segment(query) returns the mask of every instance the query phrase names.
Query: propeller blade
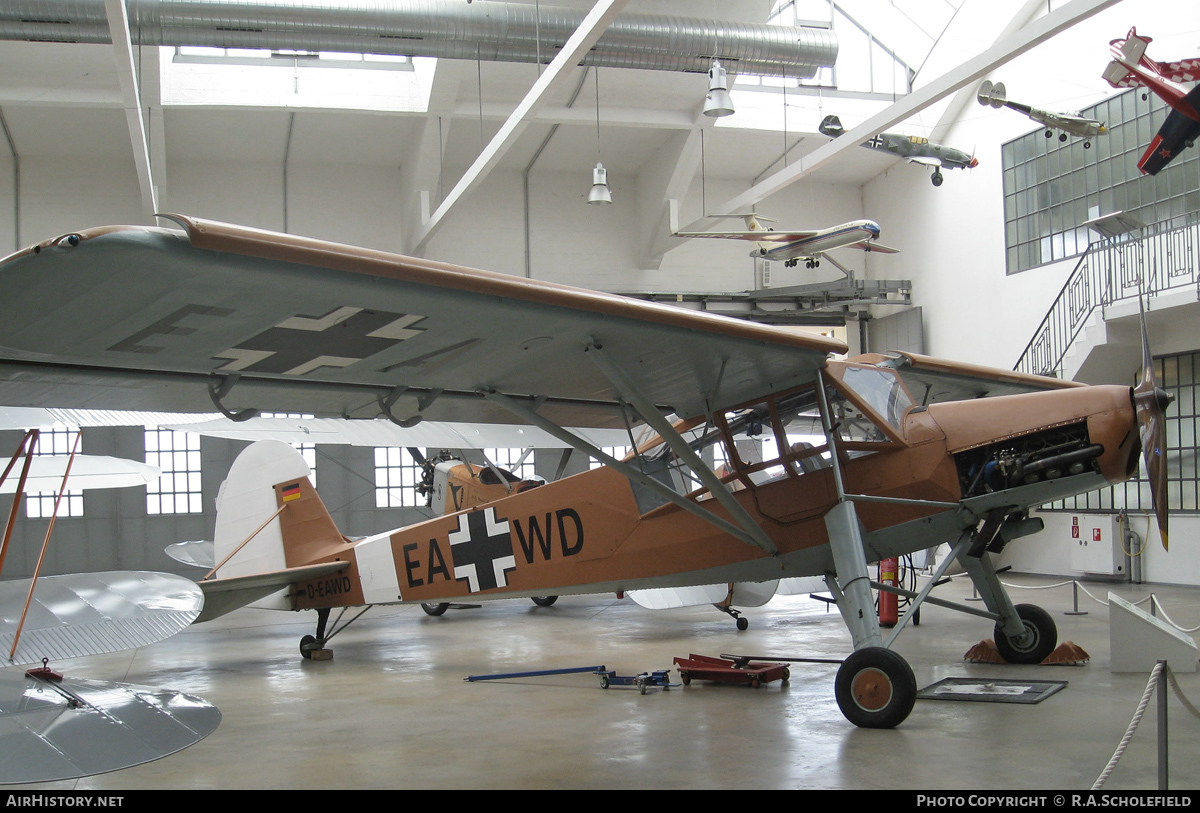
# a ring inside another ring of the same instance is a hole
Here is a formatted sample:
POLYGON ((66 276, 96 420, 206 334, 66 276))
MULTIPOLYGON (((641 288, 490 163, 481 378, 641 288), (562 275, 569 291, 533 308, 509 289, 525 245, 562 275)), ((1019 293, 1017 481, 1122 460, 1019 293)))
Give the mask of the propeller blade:
POLYGON ((1139 383, 1134 387, 1133 398, 1139 428, 1146 471, 1150 482, 1152 501, 1164 550, 1168 549, 1167 474, 1165 417, 1165 411, 1174 398, 1161 388, 1156 380, 1146 324, 1145 311, 1139 294, 1139 306, 1142 336, 1142 367, 1139 383))

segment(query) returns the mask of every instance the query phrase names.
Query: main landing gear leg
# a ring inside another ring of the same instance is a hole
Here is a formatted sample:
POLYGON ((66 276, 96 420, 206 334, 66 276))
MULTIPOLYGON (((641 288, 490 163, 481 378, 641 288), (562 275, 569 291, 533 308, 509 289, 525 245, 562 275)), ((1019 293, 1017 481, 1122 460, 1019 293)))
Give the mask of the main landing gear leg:
MULTIPOLYGON (((959 554, 958 559, 968 574, 987 609, 998 617, 994 632, 994 638, 999 654, 1009 663, 1028 664, 1041 663, 1057 646, 1057 629, 1052 617, 1040 607, 1030 604, 1014 605, 1000 581, 988 551, 979 549, 987 545, 984 539, 984 545, 974 546, 959 554)), ((980 532, 988 531, 986 519, 980 532)))
POLYGON ((871 728, 892 728, 906 720, 915 703, 917 689, 914 673, 903 657, 883 646, 858 519, 852 501, 841 501, 825 517, 836 573, 826 575, 826 582, 834 596, 845 623, 851 634, 855 651, 839 668, 835 684, 835 694, 839 707, 846 718, 856 726, 871 728))

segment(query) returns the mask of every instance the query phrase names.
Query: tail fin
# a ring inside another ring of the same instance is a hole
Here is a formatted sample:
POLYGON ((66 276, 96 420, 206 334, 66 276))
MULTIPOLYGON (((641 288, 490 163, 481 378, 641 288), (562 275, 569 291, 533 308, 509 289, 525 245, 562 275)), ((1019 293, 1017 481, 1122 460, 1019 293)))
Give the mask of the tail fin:
POLYGON ((1006 88, 1004 84, 999 82, 994 84, 986 80, 982 84, 977 95, 977 100, 981 105, 988 106, 995 108, 1000 108, 1004 106, 1007 100, 1006 95, 1006 88))
POLYGON ((218 494, 214 546, 219 579, 281 570, 311 563, 334 544, 344 544, 344 540, 308 478, 310 470, 302 456, 288 444, 267 439, 250 445, 236 458, 218 494), (254 537, 238 550, 252 533, 254 537))
POLYGON ((844 134, 845 130, 839 118, 835 115, 831 115, 825 116, 819 125, 818 129, 821 134, 831 138, 837 138, 844 134))
POLYGON ((1150 37, 1142 37, 1138 35, 1135 28, 1131 28, 1125 40, 1113 40, 1110 44, 1110 52, 1113 58, 1102 74, 1103 78, 1115 87, 1127 87, 1139 85, 1137 68, 1142 68, 1156 74, 1159 73, 1158 65, 1144 56, 1148 43, 1152 41, 1150 37))

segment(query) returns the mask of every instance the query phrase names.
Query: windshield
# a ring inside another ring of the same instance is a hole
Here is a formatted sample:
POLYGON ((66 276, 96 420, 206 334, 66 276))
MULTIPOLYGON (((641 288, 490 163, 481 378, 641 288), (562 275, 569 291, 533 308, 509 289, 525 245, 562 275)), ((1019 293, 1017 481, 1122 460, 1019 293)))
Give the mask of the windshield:
POLYGON ((842 379, 844 384, 881 417, 893 427, 899 430, 905 411, 914 404, 894 371, 870 367, 861 367, 847 366, 842 379))

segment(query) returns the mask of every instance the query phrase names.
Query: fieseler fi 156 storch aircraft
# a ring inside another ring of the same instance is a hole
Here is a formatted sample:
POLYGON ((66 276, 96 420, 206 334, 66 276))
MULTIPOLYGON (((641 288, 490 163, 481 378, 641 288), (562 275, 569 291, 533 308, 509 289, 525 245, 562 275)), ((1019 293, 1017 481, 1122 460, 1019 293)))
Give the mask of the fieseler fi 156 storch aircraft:
POLYGON ((1143 86, 1153 92, 1169 105, 1171 110, 1138 164, 1144 174, 1155 175, 1186 147, 1191 147, 1200 135, 1200 84, 1188 90, 1179 82, 1200 80, 1200 59, 1189 59, 1176 62, 1157 62, 1145 56, 1147 45, 1153 40, 1138 35, 1135 28, 1131 28, 1126 38, 1110 41, 1110 53, 1113 58, 1101 76, 1115 87, 1130 87, 1143 86))
POLYGON ((794 267, 802 258, 809 269, 818 267, 821 257, 828 252, 840 248, 851 248, 869 252, 898 253, 895 249, 876 242, 880 233, 880 226, 872 220, 857 220, 822 229, 777 231, 763 226, 761 222, 776 222, 753 212, 740 215, 719 215, 715 217, 743 217, 748 230, 742 231, 682 232, 673 228, 673 235, 679 237, 749 240, 757 245, 751 253, 752 257, 784 261, 785 266, 794 267))
POLYGON ((916 678, 891 641, 954 560, 967 570, 987 610, 958 607, 993 622, 998 650, 1012 662, 1040 662, 1057 644, 1054 620, 1035 605, 1014 606, 998 579, 991 557, 1011 541, 1041 529, 1028 508, 1131 477, 1144 446, 1152 471, 1162 471, 1164 397, 1149 372, 1140 386, 1090 386, 904 354, 832 358, 847 348, 836 340, 566 286, 172 215, 181 230, 111 226, 60 236, 0 261, 0 294, 9 306, 0 330, 0 402, 211 411, 246 417, 261 409, 371 418, 529 422, 606 465, 398 530, 351 542, 335 528, 296 456, 277 454, 279 443, 253 444, 233 466, 219 498, 216 577, 205 580, 205 613, 218 613, 287 586, 286 607, 321 611, 309 650, 322 646, 329 609, 385 604, 450 602, 823 577, 851 634, 853 650, 837 671, 835 694, 844 716, 860 727, 894 727, 907 717, 915 701, 916 678), (945 543, 952 550, 885 642, 877 620, 868 563, 945 543), (567 428, 644 426, 659 434, 621 461, 573 435, 567 428))

